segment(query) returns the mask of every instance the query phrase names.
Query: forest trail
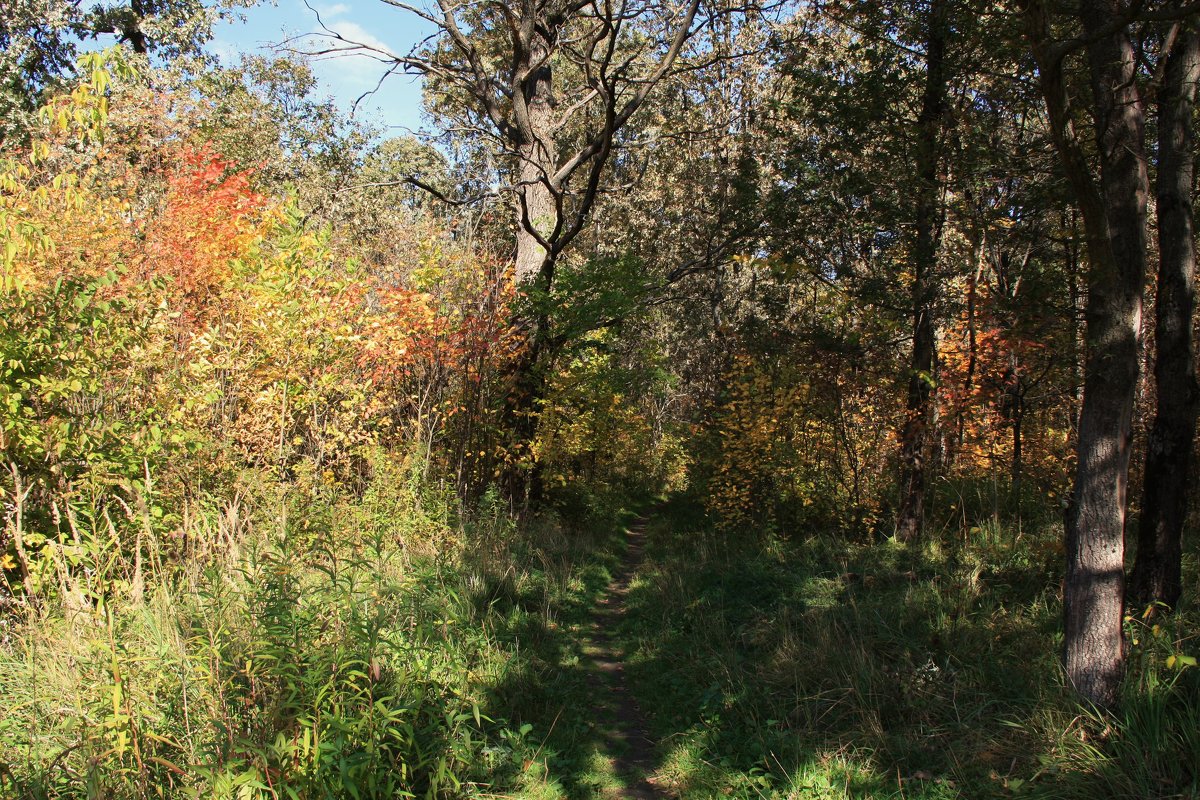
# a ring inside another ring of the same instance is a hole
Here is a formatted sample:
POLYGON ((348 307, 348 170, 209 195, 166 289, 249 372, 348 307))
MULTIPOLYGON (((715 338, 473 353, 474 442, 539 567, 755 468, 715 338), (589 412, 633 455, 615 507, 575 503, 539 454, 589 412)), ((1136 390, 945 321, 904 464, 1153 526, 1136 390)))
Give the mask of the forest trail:
POLYGON ((610 789, 603 794, 605 800, 653 800, 670 796, 648 778, 655 770, 654 746, 647 731, 645 718, 629 690, 623 663, 626 655, 618 638, 617 629, 626 611, 626 597, 630 583, 644 557, 645 518, 638 518, 626 530, 626 549, 619 567, 593 614, 593 620, 584 643, 584 651, 592 660, 594 667, 594 705, 607 728, 605 739, 612 744, 610 754, 613 770, 625 786, 621 789, 610 789))

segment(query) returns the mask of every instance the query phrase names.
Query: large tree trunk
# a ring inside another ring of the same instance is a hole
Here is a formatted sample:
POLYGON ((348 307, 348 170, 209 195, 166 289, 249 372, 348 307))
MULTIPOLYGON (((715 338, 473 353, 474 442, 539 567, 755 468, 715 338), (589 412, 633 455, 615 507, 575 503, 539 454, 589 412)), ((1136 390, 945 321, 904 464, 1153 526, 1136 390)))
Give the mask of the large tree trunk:
POLYGON ((1135 391, 1139 373, 1140 334, 1146 254, 1146 219, 1149 184, 1144 150, 1143 109, 1136 81, 1136 54, 1126 30, 1107 33, 1123 11, 1115 0, 1089 0, 1080 7, 1085 33, 1093 38, 1087 49, 1093 96, 1093 113, 1100 164, 1100 190, 1108 243, 1089 255, 1085 372, 1073 506, 1066 519, 1067 570, 1064 592, 1065 636, 1064 663, 1069 680, 1084 697, 1103 707, 1116 703, 1124 668, 1124 536, 1127 506, 1127 485, 1135 391))
POLYGON ((1130 597, 1140 604, 1161 603, 1173 608, 1181 595, 1181 534, 1187 507, 1187 496, 1197 418, 1198 392, 1192 338, 1196 257, 1192 200, 1193 170, 1193 142, 1192 119, 1197 83, 1200 78, 1200 36, 1185 27, 1167 58, 1165 76, 1158 103, 1159 147, 1157 206, 1160 261, 1157 283, 1155 376, 1157 389, 1156 414, 1149 440, 1144 477, 1143 511, 1138 537, 1138 551, 1130 582, 1130 597))
POLYGON ((933 315, 937 294, 936 271, 938 242, 941 225, 941 183, 939 177, 940 141, 946 108, 947 75, 945 57, 947 23, 945 2, 934 0, 929 7, 926 49, 926 79, 919 116, 915 169, 919 181, 916 194, 916 236, 910 260, 912 272, 913 345, 908 386, 906 423, 901 435, 901 498, 895 533, 900 540, 909 541, 919 538, 923 525, 932 411, 936 354, 936 329, 933 315))
POLYGON ((520 95, 514 105, 516 148, 519 157, 516 199, 516 280, 519 286, 548 289, 551 255, 545 246, 554 235, 559 223, 559 213, 549 181, 557 170, 554 122, 553 75, 549 60, 550 47, 543 32, 535 25, 529 36, 523 64, 516 82, 520 95))
POLYGON ((530 9, 514 44, 522 65, 515 71, 512 133, 518 158, 515 211, 515 279, 519 290, 528 294, 527 317, 521 321, 526 331, 526 347, 514 366, 514 386, 506 410, 508 426, 514 437, 513 445, 517 459, 506 480, 511 500, 525 512, 541 498, 540 470, 533 450, 545 385, 544 372, 550 334, 546 300, 554 279, 555 256, 548 247, 560 224, 560 213, 549 180, 557 169, 552 68, 550 64, 550 43, 537 15, 530 9))
POLYGON ((1106 708, 1116 702, 1124 669, 1124 536, 1134 394, 1139 372, 1140 333, 1146 242, 1146 205, 1149 191, 1143 140, 1143 110, 1137 86, 1134 50, 1115 0, 1084 0, 1079 11, 1086 38, 1093 97, 1092 109, 1100 168, 1099 188, 1074 130, 1062 62, 1064 55, 1051 41, 1044 6, 1035 0, 1026 9, 1054 140, 1083 216, 1088 252, 1084 384, 1077 443, 1077 465, 1072 500, 1065 519, 1067 560, 1064 587, 1064 666, 1069 681, 1085 699, 1106 708))
POLYGON ((1144 147, 1143 108, 1136 81, 1136 55, 1126 29, 1108 33, 1123 12, 1117 0, 1087 0, 1080 9, 1085 32, 1093 39, 1087 47, 1100 166, 1100 189, 1109 246, 1090 253, 1084 390, 1073 506, 1066 519, 1067 570, 1064 592, 1065 636, 1064 663, 1069 680, 1083 696, 1102 707, 1115 704, 1124 670, 1124 535, 1127 505, 1126 496, 1135 392, 1138 379, 1143 286, 1146 264, 1146 218, 1149 189, 1144 147))

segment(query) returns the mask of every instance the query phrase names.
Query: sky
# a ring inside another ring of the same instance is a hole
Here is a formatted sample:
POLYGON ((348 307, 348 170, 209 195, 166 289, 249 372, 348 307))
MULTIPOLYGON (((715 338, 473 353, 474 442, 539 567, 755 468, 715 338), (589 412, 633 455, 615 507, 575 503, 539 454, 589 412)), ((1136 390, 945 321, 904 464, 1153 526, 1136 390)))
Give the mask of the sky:
MULTIPOLYGON (((277 0, 241 10, 246 21, 222 22, 215 26, 210 49, 227 64, 236 64, 239 52, 269 55, 285 40, 292 39, 292 45, 307 52, 332 46, 348 47, 333 40, 307 36, 321 31, 322 26, 350 40, 384 52, 407 54, 414 45, 434 31, 433 26, 412 14, 388 5, 381 0, 296 0, 277 0)), ((375 88, 389 66, 361 52, 346 52, 311 58, 319 96, 332 96, 341 108, 349 113, 356 99, 375 88)), ((394 74, 384 80, 378 91, 359 102, 355 116, 385 126, 387 136, 420 130, 422 124, 420 79, 412 75, 394 74)))

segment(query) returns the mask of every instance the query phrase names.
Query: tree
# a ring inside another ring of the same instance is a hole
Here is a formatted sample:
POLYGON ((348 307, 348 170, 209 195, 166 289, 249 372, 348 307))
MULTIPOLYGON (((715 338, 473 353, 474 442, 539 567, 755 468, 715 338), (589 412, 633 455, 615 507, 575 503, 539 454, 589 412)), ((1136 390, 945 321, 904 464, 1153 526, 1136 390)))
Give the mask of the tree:
POLYGON ((76 54, 75 38, 78 24, 76 5, 65 0, 0 0, 0 144, 21 138, 28 127, 30 115, 36 106, 37 97, 43 90, 58 85, 59 80, 72 71, 76 54))
POLYGON ((937 298, 936 272, 939 242, 945 212, 942 206, 941 150, 948 107, 946 97, 949 81, 946 49, 950 30, 948 0, 931 0, 924 12, 924 82, 920 111, 916 120, 917 136, 913 167, 917 177, 914 202, 915 233, 908 262, 912 274, 911 287, 913 341, 907 391, 907 419, 901 435, 901 501, 896 523, 896 535, 901 540, 910 541, 919 537, 923 527, 933 394, 935 385, 936 341, 935 305, 937 298))
POLYGON ((100 2, 87 11, 78 0, 0 0, 0 143, 19 139, 28 128, 28 116, 37 105, 39 94, 63 87, 66 79, 72 77, 81 40, 112 35, 139 55, 154 55, 169 62, 182 57, 203 56, 203 46, 210 40, 213 21, 230 14, 230 9, 252 5, 256 0, 221 0, 209 5, 200 0, 129 0, 128 4, 107 5, 100 2))
MULTIPOLYGON (((610 159, 620 147, 619 134, 673 70, 689 40, 706 20, 698 20, 699 0, 668 9, 657 3, 613 3, 600 0, 522 0, 510 3, 484 0, 462 3, 441 0, 429 11, 398 0, 386 0, 391 4, 434 24, 439 32, 430 46, 405 56, 382 53, 326 29, 325 36, 333 41, 320 54, 335 54, 348 48, 370 52, 393 66, 426 76, 434 114, 455 120, 453 127, 491 148, 506 172, 504 191, 511 192, 515 239, 513 255, 517 283, 533 300, 520 321, 527 332, 525 352, 515 370, 515 391, 508 411, 519 447, 532 443, 544 381, 540 368, 554 345, 544 299, 551 293, 559 260, 586 226, 603 185, 610 159)), ((524 482, 524 492, 537 494, 536 468, 532 480, 524 482)))
POLYGON ((1194 277, 1196 261, 1192 199, 1194 148, 1192 121, 1197 83, 1200 78, 1200 38, 1191 19, 1175 23, 1167 36, 1160 68, 1163 78, 1157 101, 1158 153, 1156 196, 1159 254, 1156 301, 1155 348, 1156 412, 1148 443, 1143 486, 1143 499, 1136 560, 1130 578, 1130 597, 1140 604, 1161 603, 1174 608, 1181 594, 1181 536, 1185 515, 1200 392, 1196 377, 1193 339, 1194 277))
POLYGON ((949 303, 945 293, 957 260, 946 251, 945 230, 957 222, 952 218, 954 201, 972 187, 962 185, 974 168, 952 147, 962 120, 976 116, 975 99, 985 94, 975 71, 983 56, 971 45, 982 37, 970 5, 952 0, 875 5, 830 2, 786 45, 796 63, 789 70, 797 85, 793 116, 808 123, 796 131, 787 182, 778 193, 783 206, 791 209, 792 236, 799 244, 782 244, 781 252, 797 252, 818 279, 832 281, 905 328, 912 345, 895 368, 902 378, 905 415, 899 433, 898 505, 894 533, 904 541, 919 537, 924 520, 927 485, 938 438, 935 417, 939 332, 949 303), (815 198, 821 198, 825 216, 814 213, 815 198))
POLYGON ((170 60, 185 56, 201 56, 203 47, 211 38, 211 30, 213 22, 230 14, 230 9, 252 6, 257 0, 219 0, 213 3, 206 3, 202 0, 129 0, 115 4, 97 3, 80 19, 81 33, 96 38, 105 34, 115 36, 120 43, 127 45, 137 54, 154 55, 170 60))
POLYGON ((495 143, 510 165, 510 186, 515 197, 516 234, 515 259, 518 284, 535 281, 544 292, 550 288, 556 261, 583 229, 598 196, 609 159, 619 146, 617 135, 670 71, 694 31, 699 0, 660 15, 657 5, 633 6, 575 0, 524 0, 518 3, 480 2, 462 5, 439 0, 437 15, 394 2, 436 25, 442 33, 437 45, 424 53, 398 59, 398 64, 431 77, 440 92, 459 94, 469 107, 461 110, 477 135, 495 143), (646 21, 661 16, 661 30, 648 30, 646 21), (560 109, 560 98, 571 98, 571 104, 560 109))
POLYGON ((1055 145, 1084 221, 1088 257, 1084 386, 1077 441, 1077 463, 1073 494, 1066 516, 1067 571, 1064 586, 1064 664, 1069 681, 1084 698, 1100 706, 1114 705, 1126 663, 1122 626, 1124 603, 1124 538, 1134 398, 1138 378, 1143 283, 1146 266, 1146 231, 1149 182, 1143 138, 1144 118, 1135 47, 1129 32, 1130 19, 1117 0, 1084 0, 1076 14, 1080 32, 1072 39, 1054 40, 1047 8, 1038 0, 1032 0, 1023 7, 1055 145), (1090 112, 1094 128, 1096 170, 1077 131, 1065 65, 1069 53, 1085 50, 1091 89, 1090 112))

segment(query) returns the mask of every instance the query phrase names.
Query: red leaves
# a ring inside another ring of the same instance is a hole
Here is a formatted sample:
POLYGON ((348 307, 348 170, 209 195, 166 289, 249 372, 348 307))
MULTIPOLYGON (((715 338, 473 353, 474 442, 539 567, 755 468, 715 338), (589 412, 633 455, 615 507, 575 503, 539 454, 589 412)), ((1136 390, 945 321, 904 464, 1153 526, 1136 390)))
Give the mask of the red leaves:
MULTIPOLYGON (((498 279, 475 289, 481 293, 465 292, 463 297, 439 297, 395 285, 366 287, 375 311, 363 322, 364 346, 359 355, 360 364, 378 388, 388 388, 402 394, 401 385, 412 383, 425 387, 446 381, 452 372, 459 381, 478 384, 484 374, 494 374, 498 366, 512 356, 512 333, 508 321, 512 290, 508 280, 498 279)), ((482 265, 472 265, 481 275, 496 274, 482 265)))
POLYGON ((235 166, 205 145, 199 149, 185 148, 179 169, 167 179, 167 189, 162 211, 148 227, 145 272, 147 277, 163 276, 172 279, 176 296, 182 301, 184 316, 193 319, 209 316, 209 302, 217 296, 219 287, 228 277, 232 262, 244 257, 258 236, 257 222, 267 203, 266 197, 253 191, 250 184, 251 171, 236 171, 235 166))

